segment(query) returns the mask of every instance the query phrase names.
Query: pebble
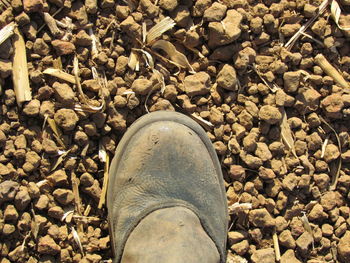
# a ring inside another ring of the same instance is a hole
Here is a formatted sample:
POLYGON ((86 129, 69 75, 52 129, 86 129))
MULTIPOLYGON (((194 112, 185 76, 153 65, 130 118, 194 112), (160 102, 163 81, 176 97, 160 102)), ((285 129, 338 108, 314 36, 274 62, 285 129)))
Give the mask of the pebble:
POLYGON ((249 222, 251 222, 254 226, 259 227, 274 227, 275 225, 275 220, 265 208, 260 208, 262 209, 255 209, 249 212, 249 222))
POLYGON ((321 105, 324 110, 325 111, 327 116, 331 118, 338 119, 342 118, 342 114, 341 111, 344 106, 344 104, 342 98, 340 94, 335 93, 335 94, 330 95, 325 98, 321 101, 321 105))
POLYGON ((273 248, 266 248, 264 249, 259 249, 254 251, 251 257, 251 259, 252 263, 275 263, 275 253, 273 248))
POLYGON ((40 110, 40 101, 36 99, 34 99, 32 100, 24 106, 23 111, 23 113, 30 117, 34 117, 38 115, 40 110))
POLYGON ((38 249, 37 249, 40 254, 55 255, 59 253, 60 253, 61 249, 59 245, 48 235, 45 236, 40 238, 38 242, 38 249))
POLYGON ((238 39, 241 35, 241 31, 240 27, 243 16, 236 10, 231 9, 226 12, 226 17, 220 22, 210 22, 208 26, 209 28, 209 41, 208 43, 210 47, 214 47, 226 45, 238 39))
POLYGON ((71 204, 74 200, 74 196, 72 191, 68 189, 58 188, 53 193, 54 198, 60 203, 60 204, 65 205, 71 204))
POLYGON ((74 53, 76 49, 75 48, 74 44, 70 42, 59 40, 55 39, 57 40, 53 40, 51 43, 56 52, 58 56, 64 55, 68 55, 74 53))
POLYGON ((131 89, 137 94, 142 95, 146 95, 152 90, 153 84, 150 80, 142 78, 138 78, 140 79, 136 79, 132 84, 131 89))
POLYGON ((237 88, 237 78, 235 69, 230 65, 229 64, 225 64, 219 72, 217 76, 217 82, 218 86, 227 90, 230 90, 235 91, 237 88))
POLYGON ((261 107, 259 113, 259 118, 264 121, 265 121, 270 124, 275 124, 281 121, 282 119, 282 115, 281 113, 276 107, 268 105, 265 105, 261 107))
POLYGON ((70 131, 74 129, 79 119, 77 115, 73 110, 69 109, 60 109, 55 113, 54 118, 54 119, 58 126, 59 126, 65 130, 68 131, 70 131))
POLYGON ((8 201, 12 201, 15 197, 19 189, 19 184, 16 182, 9 180, 7 180, 0 183, 0 203, 2 203, 8 201))
POLYGON ((52 87, 54 88, 55 94, 55 100, 59 102, 68 105, 72 105, 74 102, 76 95, 68 84, 64 83, 55 82, 52 87))
POLYGON ((192 75, 188 75, 184 80, 184 85, 186 94, 191 97, 194 96, 201 95, 205 95, 209 93, 210 91, 210 76, 205 72, 199 72, 192 75))

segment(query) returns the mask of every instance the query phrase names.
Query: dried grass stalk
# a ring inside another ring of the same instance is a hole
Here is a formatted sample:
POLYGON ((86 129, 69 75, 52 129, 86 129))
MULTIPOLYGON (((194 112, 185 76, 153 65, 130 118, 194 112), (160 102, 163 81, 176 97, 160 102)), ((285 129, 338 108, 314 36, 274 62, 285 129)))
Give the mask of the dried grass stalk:
POLYGON ((190 73, 195 73, 194 69, 192 67, 189 63, 185 55, 176 50, 176 48, 173 44, 168 41, 164 40, 158 40, 152 45, 152 49, 160 49, 164 51, 169 57, 172 63, 178 67, 181 68, 188 69, 190 73))
POLYGON ((214 126, 211 122, 204 119, 200 116, 194 113, 193 112, 190 116, 196 121, 200 123, 199 124, 203 125, 207 130, 209 130, 213 128, 214 126))
POLYGON ((99 209, 101 209, 104 204, 105 204, 107 188, 108 187, 109 175, 109 155, 110 154, 106 153, 106 158, 105 156, 106 161, 105 163, 104 174, 103 185, 101 194, 98 206, 99 209))
MULTIPOLYGON (((333 164, 330 168, 331 182, 329 189, 329 190, 334 191, 336 188, 338 181, 342 164, 342 160, 340 155, 338 158, 338 160, 337 165, 333 165, 336 164, 333 162, 333 164)), ((341 144, 340 139, 337 133, 331 125, 327 122, 325 120, 322 116, 319 116, 321 121, 328 127, 332 130, 336 137, 340 153, 341 151, 342 153, 342 148, 341 144)))
POLYGON ((55 121, 53 119, 49 118, 47 118, 47 122, 49 125, 54 134, 54 136, 57 141, 60 145, 61 146, 65 149, 66 149, 66 146, 62 138, 62 133, 58 126, 57 126, 55 121))
POLYGON ((277 84, 273 83, 270 83, 266 80, 265 79, 257 68, 255 63, 254 65, 253 63, 252 68, 254 71, 258 76, 271 91, 271 92, 276 93, 279 88, 280 90, 280 88, 277 84))
POLYGON ((350 27, 346 26, 348 27, 341 26, 339 22, 341 14, 341 9, 337 1, 335 0, 333 0, 331 4, 331 15, 339 29, 343 30, 344 31, 349 31, 350 29, 350 27))
MULTIPOLYGON (((99 107, 98 105, 98 107, 91 104, 90 103, 86 97, 82 89, 79 76, 79 63, 77 58, 75 55, 73 62, 73 69, 75 80, 76 86, 82 101, 85 105, 81 105, 81 110, 87 109, 86 108, 92 112, 96 112, 100 111, 104 108, 105 104, 105 103, 104 99, 99 107), (83 107, 86 106, 85 108, 83 107)), ((76 110, 79 110, 79 107, 77 107, 76 110)))
POLYGON ((17 25, 13 22, 9 24, 4 27, 0 30, 0 45, 4 42, 10 37, 14 34, 14 30, 16 26, 17 25))
POLYGON ((54 165, 51 169, 51 172, 55 170, 63 161, 66 156, 68 155, 71 150, 70 148, 69 150, 61 154, 54 165))
POLYGON ((139 71, 139 60, 140 62, 139 54, 132 50, 131 49, 130 57, 129 55, 128 61, 128 65, 131 70, 135 71, 139 71))
POLYGON ((296 152, 294 142, 294 138, 293 138, 291 129, 287 121, 287 116, 283 106, 282 108, 281 106, 282 120, 282 121, 280 125, 281 133, 282 140, 284 143, 296 158, 298 158, 296 152))
POLYGON ((239 203, 237 202, 228 207, 229 213, 230 214, 237 214, 238 212, 252 209, 252 204, 250 203, 239 203))
POLYGON ((273 234, 273 238, 274 248, 276 261, 279 262, 281 258, 280 249, 278 239, 277 233, 275 231, 273 234))
POLYGON ((320 5, 316 11, 315 15, 309 20, 308 20, 306 24, 302 25, 300 29, 294 34, 284 46, 289 50, 292 48, 295 43, 302 35, 302 33, 306 31, 306 29, 310 27, 315 21, 326 9, 330 1, 331 0, 324 0, 320 5))
POLYGON ((325 55, 319 54, 314 58, 315 63, 322 68, 323 71, 329 76, 333 78, 335 82, 343 88, 348 88, 350 87, 349 84, 343 77, 336 68, 332 66, 324 56, 325 55))
POLYGON ((44 19, 50 31, 53 35, 53 36, 58 37, 62 35, 63 35, 63 33, 58 27, 56 21, 49 13, 45 12, 44 13, 44 19))
POLYGON ((74 239, 80 250, 83 256, 85 255, 80 238, 77 232, 74 227, 71 227, 72 234, 74 239))
POLYGON ((311 228, 311 226, 305 213, 306 212, 303 212, 303 216, 300 219, 302 222, 305 230, 311 235, 312 239, 312 245, 313 249, 315 249, 314 244, 314 239, 313 232, 311 228))
POLYGON ((74 84, 76 83, 75 77, 74 76, 59 69, 53 68, 48 68, 44 70, 43 73, 48 75, 53 76, 60 79, 68 82, 74 84))
POLYGON ((13 70, 12 75, 14 88, 17 102, 18 106, 21 106, 25 101, 29 101, 32 99, 32 95, 29 83, 29 76, 27 64, 27 59, 25 43, 23 38, 19 30, 16 28, 14 29, 13 46, 14 50, 13 59, 13 70))
POLYGON ((159 37, 165 32, 169 30, 175 26, 176 24, 174 20, 169 17, 166 17, 150 29, 146 35, 146 43, 149 44, 159 37))
POLYGON ((79 182, 74 172, 71 173, 72 189, 74 197, 75 207, 75 208, 79 216, 80 215, 81 217, 82 213, 82 205, 79 193, 79 182))

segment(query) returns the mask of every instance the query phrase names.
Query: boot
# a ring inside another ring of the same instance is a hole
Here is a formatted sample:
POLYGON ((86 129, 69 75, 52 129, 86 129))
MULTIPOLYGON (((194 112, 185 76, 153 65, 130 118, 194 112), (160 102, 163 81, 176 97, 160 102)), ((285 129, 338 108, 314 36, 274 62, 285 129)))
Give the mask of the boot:
POLYGON ((177 262, 225 262, 226 258, 225 252, 227 232, 227 205, 221 167, 214 149, 204 130, 195 122, 186 116, 178 113, 170 112, 155 112, 144 116, 135 122, 127 131, 118 146, 110 168, 110 180, 107 192, 108 219, 110 232, 112 250, 114 254, 114 262, 130 263, 135 262, 151 263, 160 262, 164 263, 177 262))

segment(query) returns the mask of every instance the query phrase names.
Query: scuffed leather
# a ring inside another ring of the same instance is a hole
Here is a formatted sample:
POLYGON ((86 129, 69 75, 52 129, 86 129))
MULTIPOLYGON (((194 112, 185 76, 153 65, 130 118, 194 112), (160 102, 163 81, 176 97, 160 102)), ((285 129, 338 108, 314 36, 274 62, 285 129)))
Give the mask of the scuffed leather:
POLYGON ((112 243, 115 256, 114 262, 120 262, 124 247, 129 235, 143 217, 156 210, 164 207, 182 206, 191 209, 199 218, 204 229, 214 242, 220 254, 221 262, 225 262, 225 257, 227 229, 227 206, 221 170, 217 157, 210 141, 200 126, 186 116, 176 113, 161 113, 157 112, 148 115, 135 123, 126 133, 117 148, 115 157, 112 162, 110 172, 110 181, 107 194, 107 204, 112 243))

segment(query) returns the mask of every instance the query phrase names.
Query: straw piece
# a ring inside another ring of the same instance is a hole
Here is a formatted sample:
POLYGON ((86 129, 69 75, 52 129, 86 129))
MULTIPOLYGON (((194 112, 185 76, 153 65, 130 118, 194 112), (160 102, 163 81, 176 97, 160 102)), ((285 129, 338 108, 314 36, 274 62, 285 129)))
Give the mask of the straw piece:
POLYGON ((55 121, 53 120, 55 119, 47 118, 47 122, 49 125, 54 134, 54 136, 57 141, 62 147, 66 149, 66 146, 63 140, 62 139, 62 133, 58 126, 57 126, 55 121))
POLYGON ((59 37, 59 36, 63 35, 63 33, 58 27, 56 21, 49 13, 45 12, 44 13, 44 19, 50 31, 55 37, 59 37))
POLYGON ((171 62, 180 68, 188 69, 190 73, 195 73, 194 69, 192 67, 189 63, 185 55, 179 52, 173 44, 168 41, 164 40, 158 40, 152 45, 152 49, 160 49, 164 51, 169 57, 171 62))
POLYGON ((273 238, 274 248, 276 261, 279 262, 281 258, 280 249, 278 239, 278 237, 275 231, 273 234, 273 238))
POLYGON ((98 206, 99 209, 101 209, 104 204, 105 204, 107 188, 108 187, 109 173, 109 155, 110 154, 106 153, 106 160, 105 164, 104 173, 103 186, 100 198, 98 206))
POLYGON ((347 27, 341 26, 339 22, 341 14, 341 9, 337 1, 335 0, 333 0, 331 4, 331 15, 339 29, 343 30, 344 31, 349 31, 350 29, 350 28, 348 25, 347 27))
POLYGON ((75 77, 74 76, 63 71, 59 69, 53 68, 48 68, 44 70, 43 73, 48 75, 53 76, 60 79, 68 82, 74 84, 76 83, 75 77))
POLYGON ((306 31, 306 29, 310 27, 314 22, 326 9, 330 1, 331 0, 324 0, 320 5, 316 11, 314 16, 303 25, 301 27, 289 40, 284 46, 289 50, 292 48, 295 43, 302 35, 302 33, 306 31))
POLYGON ((350 87, 349 84, 343 77, 336 68, 332 66, 324 56, 325 55, 319 54, 314 58, 315 63, 322 68, 323 71, 329 76, 333 78, 335 82, 343 88, 348 88, 350 87))
POLYGON ((296 153, 294 142, 294 138, 293 138, 291 129, 287 121, 287 116, 284 107, 281 107, 282 115, 282 121, 280 125, 281 133, 282 140, 284 143, 296 158, 298 158, 297 154, 296 153))
POLYGON ((169 17, 166 17, 150 29, 146 35, 146 41, 143 42, 146 42, 148 44, 152 43, 155 39, 159 37, 165 32, 169 30, 175 26, 176 24, 174 20, 169 17))
POLYGON ((16 24, 13 22, 9 24, 4 27, 0 30, 0 45, 4 42, 10 37, 14 34, 14 31, 16 24))
POLYGON ((29 83, 29 76, 27 64, 27 57, 25 43, 23 38, 19 30, 16 28, 14 29, 13 46, 14 50, 13 59, 13 71, 12 75, 14 88, 17 102, 18 106, 22 106, 23 102, 32 100, 32 95, 29 83))

